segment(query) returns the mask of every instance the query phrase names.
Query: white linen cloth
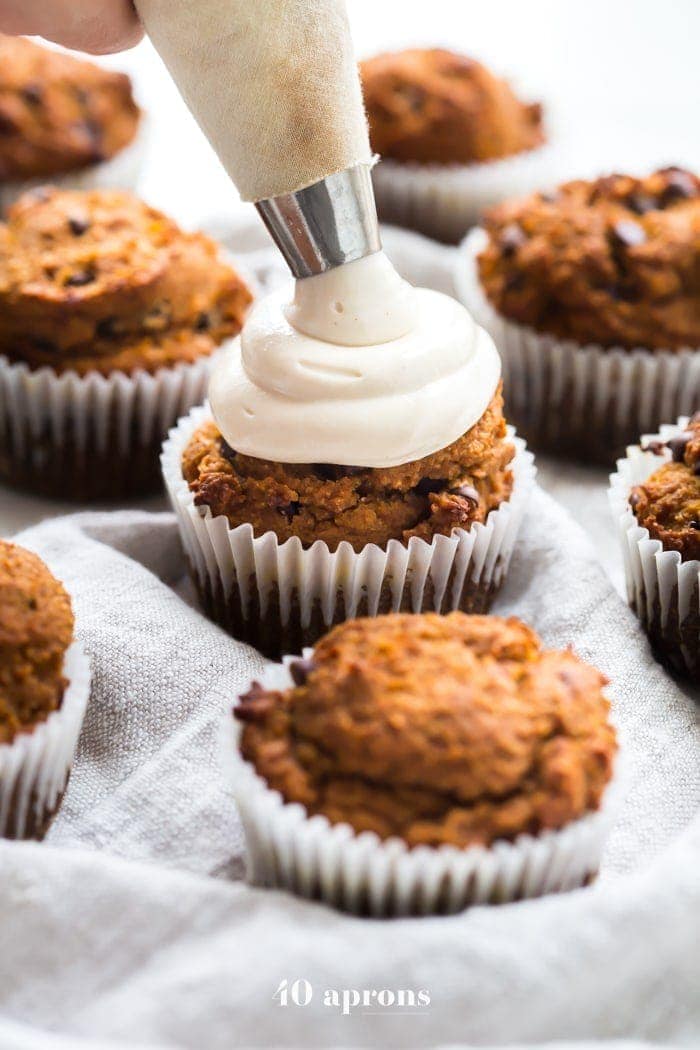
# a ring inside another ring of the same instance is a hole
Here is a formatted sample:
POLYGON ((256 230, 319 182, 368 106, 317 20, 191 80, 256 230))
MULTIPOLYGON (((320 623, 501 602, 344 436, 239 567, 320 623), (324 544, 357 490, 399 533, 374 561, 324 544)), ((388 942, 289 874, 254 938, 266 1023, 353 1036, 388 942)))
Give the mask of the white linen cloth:
POLYGON ((383 921, 352 918, 283 893, 249 888, 242 879, 244 842, 222 769, 218 730, 225 710, 263 663, 259 654, 229 638, 188 604, 179 539, 171 515, 138 512, 90 513, 46 522, 17 537, 44 558, 73 594, 78 636, 93 659, 94 685, 73 774, 60 812, 44 844, 0 842, 0 1048, 194 1047, 413 1047, 493 1045, 566 1047, 669 1045, 697 1046, 700 1041, 700 742, 697 699, 656 664, 634 618, 618 597, 576 522, 536 487, 508 580, 495 611, 520 615, 553 647, 569 644, 610 676, 614 713, 628 758, 625 796, 598 882, 582 891, 511 905, 475 908, 457 916, 383 921), (323 1003, 324 990, 427 990, 431 1004, 415 1011, 357 1006, 347 1014, 323 1003), (314 995, 308 1006, 282 1005, 273 996, 284 978, 309 981, 314 995))

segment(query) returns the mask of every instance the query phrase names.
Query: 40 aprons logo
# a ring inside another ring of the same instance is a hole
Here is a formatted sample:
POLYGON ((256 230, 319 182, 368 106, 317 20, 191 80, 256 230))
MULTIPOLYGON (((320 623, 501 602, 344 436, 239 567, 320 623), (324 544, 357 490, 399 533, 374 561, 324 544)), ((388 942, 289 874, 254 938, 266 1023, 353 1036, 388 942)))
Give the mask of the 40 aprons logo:
MULTIPOLYGON (((376 1013, 390 1013, 417 1014, 426 1012, 431 1000, 429 992, 424 989, 417 990, 405 989, 340 989, 324 988, 318 1001, 325 1007, 338 1010, 345 1016, 356 1010, 365 1014, 376 1013)), ((308 1007, 314 999, 314 988, 308 980, 300 978, 291 981, 283 978, 273 996, 281 1007, 308 1007)))

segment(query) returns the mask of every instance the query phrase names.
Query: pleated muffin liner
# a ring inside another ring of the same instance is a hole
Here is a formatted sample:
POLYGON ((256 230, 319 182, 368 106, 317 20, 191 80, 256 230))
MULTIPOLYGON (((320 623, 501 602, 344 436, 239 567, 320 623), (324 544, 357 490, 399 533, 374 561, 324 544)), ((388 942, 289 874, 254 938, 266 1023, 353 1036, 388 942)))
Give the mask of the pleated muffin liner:
POLYGON ((551 147, 542 146, 502 159, 467 165, 436 165, 399 162, 384 158, 373 168, 372 175, 378 214, 382 222, 410 228, 441 241, 458 244, 468 230, 478 222, 486 209, 509 197, 545 187, 552 183, 551 147))
POLYGON ((46 186, 50 186, 65 190, 113 189, 136 190, 147 154, 148 146, 148 120, 142 116, 136 135, 130 143, 112 157, 102 162, 67 172, 21 180, 0 182, 0 213, 4 212, 24 193, 46 186))
POLYGON ((205 399, 215 353, 194 362, 160 369, 152 374, 140 369, 130 374, 116 371, 105 376, 95 371, 82 376, 72 371, 57 373, 49 367, 30 369, 25 362, 11 362, 0 354, 0 481, 46 496, 85 501, 95 499, 118 499, 157 491, 162 485, 158 460, 163 439, 180 416, 205 399))
POLYGON ((12 742, 0 745, 0 837, 16 839, 42 838, 59 807, 68 779, 90 692, 90 662, 80 647, 75 641, 65 653, 64 674, 68 681, 60 707, 30 731, 18 734, 12 742))
MULTIPOLYGON (((247 878, 254 885, 286 889, 305 898, 319 900, 350 913, 380 917, 453 913, 473 904, 503 903, 574 889, 588 884, 598 872, 603 848, 621 797, 620 760, 616 760, 614 777, 605 790, 601 807, 559 830, 518 836, 514 841, 501 840, 488 847, 419 846, 411 848, 400 838, 381 839, 373 832, 357 832, 347 823, 331 824, 324 815, 309 816, 303 804, 286 802, 239 752, 241 727, 228 710, 222 735, 222 762, 232 788, 245 833, 247 878)), ((284 690, 294 685, 288 667, 294 657, 287 657, 282 664, 269 665, 256 679, 265 688, 284 690)), ((314 650, 306 649, 303 656, 311 656, 314 650)))
POLYGON ((177 517, 190 573, 206 613, 237 638, 247 641, 274 659, 282 653, 296 653, 319 638, 333 624, 347 619, 393 611, 486 611, 505 576, 535 474, 532 456, 509 428, 517 452, 513 462, 514 483, 511 498, 489 514, 484 524, 475 523, 470 530, 455 529, 450 536, 436 535, 430 543, 413 536, 407 544, 391 539, 384 550, 372 542, 356 553, 350 543, 342 542, 334 553, 320 540, 305 550, 298 536, 281 542, 272 531, 255 538, 251 523, 231 528, 225 515, 213 516, 209 507, 196 506, 181 467, 182 454, 197 427, 212 417, 207 405, 195 409, 170 432, 161 457, 165 485, 177 517))
MULTIPOLYGON (((639 524, 629 503, 631 489, 645 480, 672 457, 667 449, 659 454, 644 450, 640 444, 628 447, 626 457, 618 460, 617 471, 610 476, 609 498, 623 553, 628 601, 635 612, 659 657, 678 672, 700 682, 700 560, 682 561, 679 551, 665 550, 661 541, 650 537, 649 531, 639 524)), ((664 442, 683 431, 688 422, 688 417, 680 417, 676 425, 664 424, 658 433, 644 436, 643 443, 657 441, 664 442)))
POLYGON ((474 230, 466 237, 456 257, 455 284, 460 300, 494 339, 502 360, 506 414, 534 449, 562 454, 581 461, 611 465, 640 434, 653 431, 665 420, 693 412, 700 401, 700 348, 665 350, 606 348, 596 344, 582 345, 540 333, 504 318, 490 305, 479 279, 477 257, 488 241, 484 229, 474 230))

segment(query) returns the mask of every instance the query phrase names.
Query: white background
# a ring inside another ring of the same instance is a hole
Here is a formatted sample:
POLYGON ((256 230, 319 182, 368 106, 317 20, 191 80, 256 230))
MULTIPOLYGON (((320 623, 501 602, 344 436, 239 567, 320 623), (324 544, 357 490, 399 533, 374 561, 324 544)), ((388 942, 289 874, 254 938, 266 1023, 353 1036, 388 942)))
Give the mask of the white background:
MULTIPOLYGON (((692 0, 480 0, 348 0, 358 56, 410 45, 442 45, 466 51, 508 77, 522 95, 544 101, 557 151, 552 176, 557 178, 626 169, 640 171, 675 162, 700 169, 699 102, 700 2, 692 0)), ((217 212, 246 210, 180 99, 151 45, 147 41, 130 53, 105 59, 107 65, 131 72, 140 101, 151 115, 151 153, 141 190, 144 196, 191 227, 217 212)), ((586 507, 577 506, 577 483, 592 472, 542 461, 541 480, 578 514, 594 535, 603 559, 614 574, 616 562, 603 498, 586 507)), ((8 535, 30 521, 71 508, 19 496, 0 487, 0 534, 8 535)), ((144 506, 162 507, 160 500, 150 500, 144 506)), ((601 497, 606 475, 600 471, 601 497)))

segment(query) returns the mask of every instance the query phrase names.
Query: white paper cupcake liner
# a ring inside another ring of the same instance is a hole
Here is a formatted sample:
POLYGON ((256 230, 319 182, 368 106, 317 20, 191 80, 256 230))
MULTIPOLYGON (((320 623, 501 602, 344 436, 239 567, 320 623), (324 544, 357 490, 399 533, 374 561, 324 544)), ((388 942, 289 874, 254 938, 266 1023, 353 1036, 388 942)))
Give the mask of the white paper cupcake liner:
POLYGON ((485 611, 506 574, 535 473, 532 455, 510 429, 509 434, 517 448, 513 465, 514 483, 511 498, 467 531, 455 528, 450 536, 436 535, 430 543, 413 536, 406 545, 391 539, 385 549, 369 543, 358 553, 345 541, 332 553, 322 540, 305 549, 297 536, 280 543, 272 531, 256 538, 249 523, 231 529, 225 516, 213 516, 209 507, 197 507, 181 469, 182 454, 194 431, 211 416, 208 406, 196 408, 171 431, 161 457, 163 476, 178 522, 189 567, 206 612, 237 638, 244 638, 269 655, 300 651, 304 644, 311 644, 334 623, 358 616, 393 611, 485 611))
MULTIPOLYGON (((658 455, 636 444, 628 448, 626 457, 617 461, 617 471, 610 476, 609 500, 623 552, 628 600, 661 658, 679 672, 700 680, 700 560, 681 561, 680 552, 664 549, 661 541, 651 538, 647 529, 640 526, 628 502, 631 489, 644 481, 672 456, 667 449, 658 455)), ((644 435, 642 442, 666 441, 685 429, 689 418, 681 417, 675 425, 664 424, 657 434, 644 435)))
MULTIPOLYGON (((616 760, 616 777, 606 790, 601 808, 559 830, 495 843, 490 847, 409 847, 398 838, 382 840, 373 832, 356 833, 347 823, 332 824, 322 814, 311 817, 300 803, 286 803, 239 753, 240 726, 228 710, 222 736, 222 762, 231 782, 247 842, 247 879, 257 885, 287 889, 303 897, 322 900, 345 911, 379 917, 456 912, 472 904, 503 903, 577 888, 589 882, 599 870, 602 851, 619 799, 619 764, 616 760)), ((257 679, 265 688, 285 689, 293 685, 286 658, 283 664, 270 665, 257 679)))
POLYGON ((639 434, 656 430, 663 420, 692 413, 700 402, 700 349, 662 350, 607 348, 591 344, 584 346, 540 333, 499 316, 488 300, 479 281, 477 258, 488 240, 485 231, 477 228, 466 237, 458 253, 454 278, 458 296, 477 322, 492 335, 502 359, 506 413, 533 448, 569 455, 580 460, 611 464, 639 434))
POLYGON ((90 692, 90 661, 76 642, 65 652, 64 675, 68 681, 60 708, 29 732, 19 734, 11 743, 0 745, 0 837, 20 839, 42 837, 58 807, 68 779, 90 692))
POLYGON ((410 228, 436 239, 457 244, 467 231, 478 222, 485 209, 509 197, 546 187, 552 183, 551 147, 541 147, 503 159, 469 165, 426 165, 399 162, 388 159, 381 160, 372 170, 373 183, 379 218, 383 222, 410 228))
POLYGON ((132 142, 108 160, 69 172, 10 182, 0 182, 0 212, 4 212, 24 193, 48 185, 67 190, 112 189, 133 190, 137 187, 147 154, 148 144, 148 119, 142 116, 137 133, 132 142))
POLYGON ((161 369, 152 375, 140 369, 131 374, 114 372, 106 377, 94 371, 83 376, 71 371, 59 374, 47 366, 32 371, 24 362, 13 363, 0 354, 0 480, 49 496, 70 499, 113 499, 155 491, 160 487, 159 454, 162 440, 179 417, 204 399, 215 354, 195 362, 161 369))

